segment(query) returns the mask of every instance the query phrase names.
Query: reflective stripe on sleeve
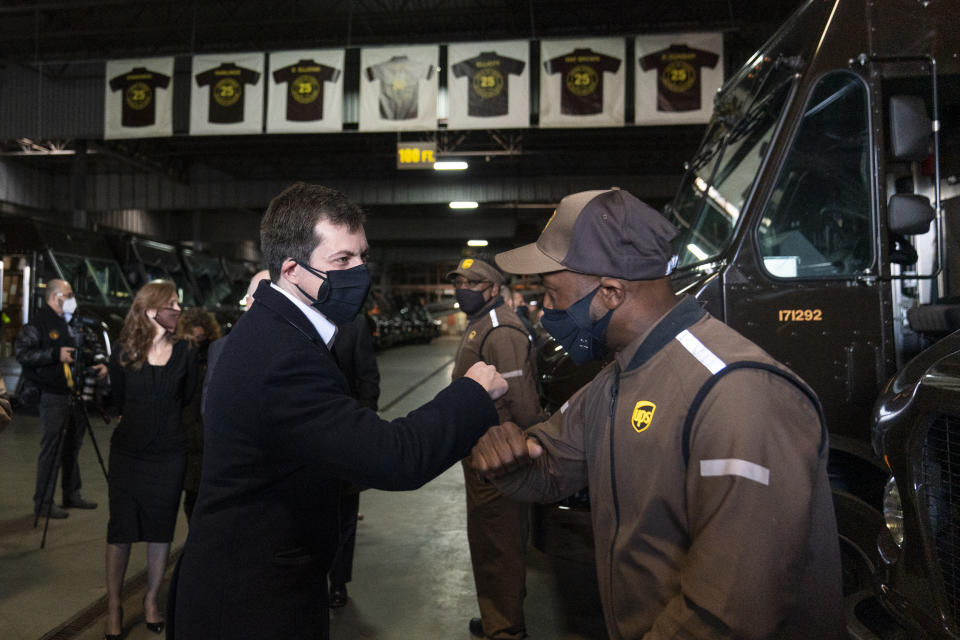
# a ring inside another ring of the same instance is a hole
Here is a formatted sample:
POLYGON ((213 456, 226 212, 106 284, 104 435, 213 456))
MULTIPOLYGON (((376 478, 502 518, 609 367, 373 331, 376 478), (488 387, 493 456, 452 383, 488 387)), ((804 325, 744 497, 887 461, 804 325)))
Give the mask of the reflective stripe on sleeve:
POLYGON ((569 401, 567 401, 561 406, 560 411, 561 414, 565 412, 569 407, 569 401))
POLYGON ((496 313, 496 309, 490 309, 489 313, 492 323, 493 328, 495 328, 499 326, 499 321, 496 313))
POLYGON ((700 461, 700 467, 701 477, 738 476, 769 486, 769 469, 763 466, 740 459, 714 459, 700 461))
POLYGON ((697 338, 687 330, 685 330, 676 335, 676 339, 702 364, 713 374, 715 374, 726 367, 725 363, 711 351, 697 338))
POLYGON ((520 377, 522 374, 522 368, 517 370, 510 371, 502 374, 501 375, 504 379, 508 379, 516 377, 520 377))

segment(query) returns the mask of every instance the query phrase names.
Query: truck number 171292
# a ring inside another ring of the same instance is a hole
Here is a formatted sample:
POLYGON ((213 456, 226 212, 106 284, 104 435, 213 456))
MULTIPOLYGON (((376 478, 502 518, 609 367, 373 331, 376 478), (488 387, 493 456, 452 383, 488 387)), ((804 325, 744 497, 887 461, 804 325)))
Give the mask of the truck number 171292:
POLYGON ((780 309, 778 312, 778 320, 781 322, 818 322, 822 320, 822 309, 780 309))

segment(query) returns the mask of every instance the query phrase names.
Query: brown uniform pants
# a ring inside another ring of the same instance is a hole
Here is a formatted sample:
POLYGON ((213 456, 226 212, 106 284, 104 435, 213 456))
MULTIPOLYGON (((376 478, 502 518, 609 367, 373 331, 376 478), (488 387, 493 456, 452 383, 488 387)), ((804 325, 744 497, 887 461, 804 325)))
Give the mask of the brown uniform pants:
POLYGON ((490 485, 481 481, 465 459, 464 470, 467 500, 467 531, 476 590, 485 637, 500 640, 519 640, 525 636, 523 602, 525 595, 525 560, 529 530, 529 504, 515 501, 505 497, 490 485))

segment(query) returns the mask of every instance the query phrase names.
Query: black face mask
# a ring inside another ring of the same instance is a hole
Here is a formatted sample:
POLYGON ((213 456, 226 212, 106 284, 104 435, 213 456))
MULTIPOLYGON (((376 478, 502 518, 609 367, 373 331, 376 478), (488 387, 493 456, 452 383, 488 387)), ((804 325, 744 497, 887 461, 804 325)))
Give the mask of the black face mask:
POLYGON ((311 305, 336 325, 341 325, 352 321, 357 315, 365 302, 371 283, 369 271, 365 264, 343 270, 330 270, 323 272, 298 261, 297 265, 324 280, 315 297, 303 290, 299 285, 295 285, 300 292, 311 301, 311 305))
POLYGON ((483 298, 485 289, 480 291, 476 291, 464 288, 459 288, 455 290, 455 297, 461 310, 468 315, 472 315, 479 311, 488 301, 483 298))
POLYGON ((544 329, 548 331, 567 352, 575 364, 581 364, 591 360, 598 360, 603 358, 607 351, 605 336, 613 311, 611 310, 595 323, 590 319, 589 310, 591 301, 599 290, 598 287, 565 310, 545 309, 541 322, 544 329))
POLYGON ((169 333, 174 333, 176 330, 178 320, 181 314, 181 311, 173 308, 160 308, 157 312, 155 319, 156 322, 169 333))

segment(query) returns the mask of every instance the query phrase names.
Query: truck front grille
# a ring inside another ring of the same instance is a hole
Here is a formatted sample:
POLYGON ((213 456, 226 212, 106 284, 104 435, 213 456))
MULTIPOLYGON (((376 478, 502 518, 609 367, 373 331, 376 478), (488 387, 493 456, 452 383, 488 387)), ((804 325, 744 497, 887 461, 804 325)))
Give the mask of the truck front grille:
POLYGON ((936 546, 937 556, 943 580, 948 609, 947 613, 952 616, 954 621, 960 621, 960 501, 960 417, 939 415, 930 428, 923 447, 922 485, 929 514, 930 530, 936 546))

